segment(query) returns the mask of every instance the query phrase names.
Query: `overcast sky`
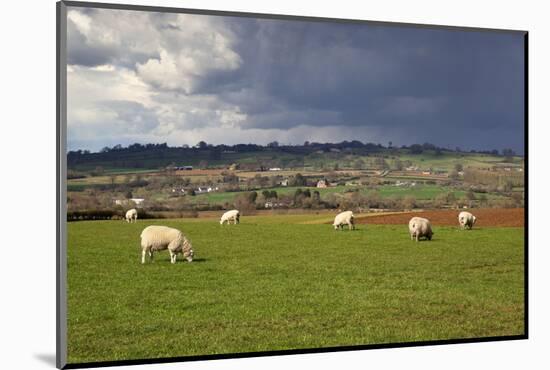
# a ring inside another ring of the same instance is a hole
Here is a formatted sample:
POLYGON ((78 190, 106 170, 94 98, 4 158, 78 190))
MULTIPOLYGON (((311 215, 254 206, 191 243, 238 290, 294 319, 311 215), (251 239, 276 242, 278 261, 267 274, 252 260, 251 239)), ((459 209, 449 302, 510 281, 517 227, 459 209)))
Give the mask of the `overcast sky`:
POLYGON ((276 140, 284 144, 300 144, 305 141, 330 142, 353 140, 398 145, 429 142, 443 147, 470 149, 500 149, 509 147, 523 154, 524 130, 524 88, 523 35, 519 33, 469 32, 358 24, 351 24, 140 12, 136 11, 68 8, 68 148, 97 151, 105 146, 167 142, 170 146, 193 145, 202 140, 212 144, 265 143, 276 140))

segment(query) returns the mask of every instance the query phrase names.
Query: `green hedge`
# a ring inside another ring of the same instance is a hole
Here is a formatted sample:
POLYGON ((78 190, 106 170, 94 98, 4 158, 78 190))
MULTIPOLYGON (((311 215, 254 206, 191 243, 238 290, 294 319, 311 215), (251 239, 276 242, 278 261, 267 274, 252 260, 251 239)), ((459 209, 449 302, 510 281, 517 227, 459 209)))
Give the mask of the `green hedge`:
MULTIPOLYGON (((118 210, 112 210, 108 209, 106 210, 95 210, 73 211, 67 212, 67 221, 94 220, 105 220, 120 219, 124 219, 125 215, 125 212, 118 210)), ((146 219, 157 218, 159 217, 138 208, 138 219, 146 219)))

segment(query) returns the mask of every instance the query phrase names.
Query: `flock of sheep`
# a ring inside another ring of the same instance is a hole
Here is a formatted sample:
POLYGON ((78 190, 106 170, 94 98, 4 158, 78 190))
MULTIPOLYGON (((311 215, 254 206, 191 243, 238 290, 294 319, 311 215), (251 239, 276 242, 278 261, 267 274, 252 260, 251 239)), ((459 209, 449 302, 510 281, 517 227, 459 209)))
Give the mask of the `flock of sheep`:
MULTIPOLYGON (((420 217, 412 217, 409 222, 409 232, 411 239, 418 241, 422 236, 428 240, 431 240, 434 233, 432 230, 431 223, 428 219, 420 217)), ((338 214, 335 218, 333 225, 336 231, 344 228, 347 224, 350 230, 355 229, 354 216, 352 211, 346 211, 338 214)), ((463 211, 458 216, 458 220, 459 224, 462 229, 471 229, 474 225, 476 221, 476 217, 469 212, 463 211)))
MULTIPOLYGON (((176 263, 177 254, 182 254, 185 259, 189 262, 193 261, 194 252, 190 241, 184 236, 182 232, 176 229, 164 226, 148 226, 141 232, 142 264, 145 263, 147 253, 151 262, 153 259, 153 252, 168 249, 171 259, 171 263, 176 263)), ((420 217, 412 217, 409 223, 409 232, 411 239, 418 242, 421 236, 431 241, 433 234, 431 223, 428 219, 420 217)), ((346 211, 338 214, 335 218, 333 224, 335 230, 341 230, 347 225, 350 230, 355 229, 354 215, 352 211, 346 211)), ((463 211, 458 216, 458 220, 459 224, 462 229, 471 229, 474 225, 476 221, 476 217, 469 212, 463 211)), ((240 212, 237 210, 231 210, 224 213, 220 220, 220 225, 226 224, 238 224, 240 221, 240 212)), ((131 209, 126 214, 125 220, 129 223, 137 221, 137 209, 131 209)))

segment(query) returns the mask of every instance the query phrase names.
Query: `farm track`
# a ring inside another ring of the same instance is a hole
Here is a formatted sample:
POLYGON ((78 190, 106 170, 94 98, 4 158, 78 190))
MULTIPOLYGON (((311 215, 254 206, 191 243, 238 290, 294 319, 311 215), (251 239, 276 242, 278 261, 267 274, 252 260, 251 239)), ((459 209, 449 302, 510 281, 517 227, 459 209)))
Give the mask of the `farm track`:
MULTIPOLYGON (((407 224, 411 217, 416 216, 427 218, 431 221, 433 225, 450 226, 458 226, 457 218, 460 210, 430 210, 428 211, 419 211, 387 215, 387 214, 373 215, 369 217, 359 217, 355 220, 357 224, 407 224)), ((514 208, 498 209, 488 208, 486 209, 474 209, 470 210, 477 218, 476 227, 524 227, 524 221, 525 217, 524 208, 514 208)))

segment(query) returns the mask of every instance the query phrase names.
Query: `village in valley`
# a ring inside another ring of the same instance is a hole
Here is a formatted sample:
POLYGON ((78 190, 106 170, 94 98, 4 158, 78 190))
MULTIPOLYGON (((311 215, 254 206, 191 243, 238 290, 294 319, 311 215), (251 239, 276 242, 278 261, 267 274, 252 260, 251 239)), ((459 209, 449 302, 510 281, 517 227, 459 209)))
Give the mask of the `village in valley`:
POLYGON ((280 212, 351 209, 358 213, 369 211, 460 208, 510 208, 523 206, 524 158, 510 150, 481 152, 444 149, 428 144, 397 147, 355 142, 330 144, 307 143, 301 146, 284 146, 274 142, 267 146, 253 145, 217 146, 201 143, 194 147, 169 147, 165 144, 134 145, 127 147, 106 148, 98 153, 75 151, 68 154, 69 171, 68 186, 68 220, 122 218, 126 209, 136 207, 142 218, 197 216, 202 212, 239 208, 251 214, 268 210, 280 212))

